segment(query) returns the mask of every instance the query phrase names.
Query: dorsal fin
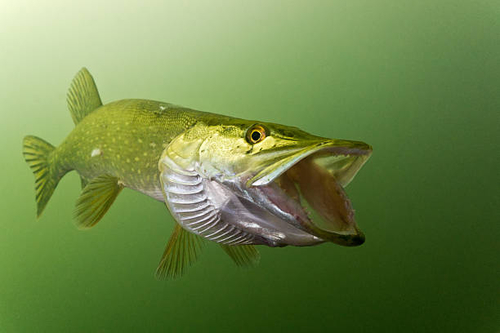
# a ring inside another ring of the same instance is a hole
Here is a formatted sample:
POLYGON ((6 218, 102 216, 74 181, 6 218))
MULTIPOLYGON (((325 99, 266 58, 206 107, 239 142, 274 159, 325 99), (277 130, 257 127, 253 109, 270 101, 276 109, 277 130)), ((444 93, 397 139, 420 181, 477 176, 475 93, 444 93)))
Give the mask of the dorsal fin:
POLYGON ((84 117, 102 105, 102 103, 95 83, 89 71, 84 67, 76 74, 72 82, 67 95, 67 104, 75 125, 79 123, 84 117))

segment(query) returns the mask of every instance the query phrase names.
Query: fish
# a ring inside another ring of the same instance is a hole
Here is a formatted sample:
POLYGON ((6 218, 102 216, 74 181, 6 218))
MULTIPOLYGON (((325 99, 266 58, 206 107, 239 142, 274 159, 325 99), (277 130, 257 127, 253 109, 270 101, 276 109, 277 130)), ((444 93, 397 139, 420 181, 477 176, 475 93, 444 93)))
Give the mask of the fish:
POLYGON ((93 77, 86 68, 82 68, 72 80, 67 96, 67 105, 76 126, 57 148, 39 137, 28 135, 23 138, 23 156, 35 176, 36 217, 40 218, 50 198, 62 177, 70 171, 76 171, 80 176, 82 189, 75 206, 74 219, 78 229, 93 228, 104 216, 124 188, 132 189, 164 203, 176 223, 156 271, 156 277, 160 279, 180 277, 198 258, 205 240, 217 243, 239 267, 251 267, 259 264, 260 254, 256 247, 312 246, 328 242, 344 246, 357 246, 364 243, 365 237, 355 221, 353 205, 344 190, 371 155, 372 147, 364 142, 339 139, 331 139, 313 135, 294 127, 267 122, 248 120, 191 109, 173 104, 143 99, 125 99, 103 104, 93 77))

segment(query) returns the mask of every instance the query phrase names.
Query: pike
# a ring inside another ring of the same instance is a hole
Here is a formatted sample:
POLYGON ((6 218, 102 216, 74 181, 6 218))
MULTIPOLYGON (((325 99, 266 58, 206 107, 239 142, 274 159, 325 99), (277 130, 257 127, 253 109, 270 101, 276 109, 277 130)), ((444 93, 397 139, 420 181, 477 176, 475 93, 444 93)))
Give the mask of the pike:
POLYGON ((176 223, 156 272, 158 278, 177 277, 198 258, 202 238, 218 243, 238 266, 251 266, 258 263, 260 256, 254 245, 263 245, 272 247, 293 246, 309 246, 327 242, 348 246, 361 245, 365 239, 354 218, 354 210, 344 190, 371 154, 373 148, 364 142, 323 138, 309 134, 297 128, 271 123, 241 119, 194 110, 172 104, 142 99, 125 99, 103 105, 94 81, 87 69, 82 68, 73 79, 67 98, 68 106, 76 127, 57 148, 36 136, 26 136, 23 141, 23 154, 35 177, 37 217, 41 216, 60 179, 69 171, 76 170, 81 177, 82 191, 76 202, 74 218, 78 227, 82 229, 91 228, 101 220, 123 188, 130 188, 165 203, 176 223))

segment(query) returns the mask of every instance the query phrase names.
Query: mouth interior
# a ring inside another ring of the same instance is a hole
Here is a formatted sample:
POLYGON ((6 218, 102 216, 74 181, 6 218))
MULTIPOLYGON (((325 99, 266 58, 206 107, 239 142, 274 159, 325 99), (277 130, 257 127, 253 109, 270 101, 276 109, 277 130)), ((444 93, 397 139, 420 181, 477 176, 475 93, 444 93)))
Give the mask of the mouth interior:
POLYGON ((302 226, 311 231, 318 237, 347 245, 358 245, 363 242, 362 235, 357 227, 351 202, 344 189, 369 156, 361 154, 336 153, 326 150, 311 155, 301 160, 292 166, 273 181, 275 188, 279 187, 280 191, 285 197, 280 206, 300 219, 302 226), (358 235, 361 239, 354 242, 347 237, 339 241, 338 235, 353 236, 358 235))

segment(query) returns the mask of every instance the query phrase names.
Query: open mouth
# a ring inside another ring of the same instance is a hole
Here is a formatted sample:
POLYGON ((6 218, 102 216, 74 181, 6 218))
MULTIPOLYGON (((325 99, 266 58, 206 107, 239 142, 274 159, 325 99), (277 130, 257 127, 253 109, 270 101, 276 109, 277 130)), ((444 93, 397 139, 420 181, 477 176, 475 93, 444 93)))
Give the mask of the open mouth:
POLYGON ((285 159, 275 163, 249 181, 254 186, 258 186, 284 218, 292 219, 296 222, 295 226, 311 234, 324 240, 347 246, 361 245, 364 241, 364 236, 357 226, 352 205, 344 189, 367 160, 371 153, 371 147, 365 143, 348 141, 341 145, 334 141, 326 141, 303 150, 285 159))

